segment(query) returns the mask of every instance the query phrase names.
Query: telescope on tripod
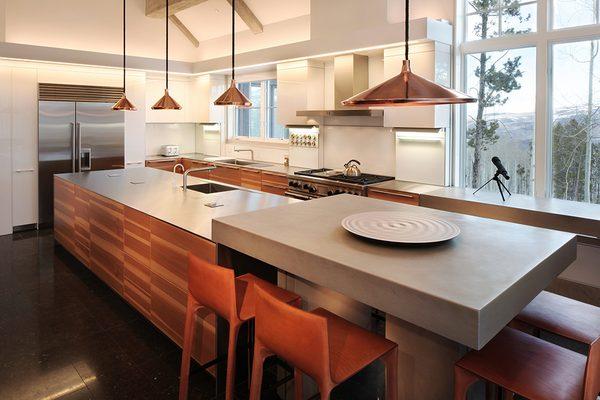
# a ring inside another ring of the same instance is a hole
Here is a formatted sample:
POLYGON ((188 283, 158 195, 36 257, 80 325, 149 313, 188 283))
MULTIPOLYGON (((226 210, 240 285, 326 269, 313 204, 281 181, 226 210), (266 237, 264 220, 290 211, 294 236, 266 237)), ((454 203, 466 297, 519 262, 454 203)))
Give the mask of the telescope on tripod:
POLYGON ((493 177, 491 178, 475 191, 473 194, 475 194, 492 181, 495 181, 498 187, 503 202, 506 201, 504 193, 504 189, 510 197, 512 195, 508 188, 505 185, 500 178, 500 176, 504 177, 507 180, 511 179, 507 171, 500 160, 497 156, 493 156, 491 160, 494 165, 495 165, 497 169, 493 177))

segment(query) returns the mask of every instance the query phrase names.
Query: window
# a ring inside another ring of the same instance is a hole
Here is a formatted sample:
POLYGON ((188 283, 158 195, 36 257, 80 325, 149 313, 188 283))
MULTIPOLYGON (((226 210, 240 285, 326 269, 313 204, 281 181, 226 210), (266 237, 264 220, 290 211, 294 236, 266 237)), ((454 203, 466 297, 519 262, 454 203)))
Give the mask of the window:
POLYGON ((536 25, 537 5, 536 1, 496 0, 472 0, 467 2, 467 14, 466 18, 467 32, 467 40, 472 40, 487 39, 499 36, 520 34, 532 32, 536 30, 536 25))
POLYGON ((600 58, 598 54, 599 44, 598 39, 573 43, 555 44, 552 50, 553 57, 552 138, 552 182, 553 196, 564 199, 600 203, 600 58))
MULTIPOLYGON (((457 178, 464 187, 478 187, 492 177, 495 171, 490 157, 499 156, 511 177, 507 184, 513 193, 552 197, 600 204, 600 17, 600 0, 541 0, 535 1, 485 0, 465 1, 463 25, 461 52, 462 89, 479 99, 478 103, 462 106, 460 123, 457 178), (537 15, 549 15, 548 20, 537 21, 537 15)), ((498 190, 490 184, 487 190, 498 190)))
POLYGON ((497 156, 501 159, 511 178, 506 184, 511 192, 526 194, 532 194, 533 147, 535 132, 535 48, 527 48, 471 54, 467 55, 466 60, 467 84, 468 92, 478 97, 479 102, 467 105, 466 150, 465 180, 468 186, 478 188, 493 176, 496 169, 490 161, 493 156, 497 156))
POLYGON ((252 107, 248 108, 236 108, 236 131, 233 135, 237 137, 250 138, 260 140, 287 140, 289 137, 288 129, 282 126, 277 123, 277 80, 264 80, 260 81, 244 82, 237 84, 240 91, 246 95, 252 103, 252 107))

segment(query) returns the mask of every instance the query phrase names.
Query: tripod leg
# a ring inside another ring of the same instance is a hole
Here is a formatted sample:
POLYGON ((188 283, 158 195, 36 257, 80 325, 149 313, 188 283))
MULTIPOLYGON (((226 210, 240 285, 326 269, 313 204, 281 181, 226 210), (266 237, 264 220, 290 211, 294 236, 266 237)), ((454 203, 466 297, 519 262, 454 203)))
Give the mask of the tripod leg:
POLYGON ((481 186, 474 192, 473 191, 473 195, 475 194, 488 184, 493 180, 495 179, 493 178, 490 179, 481 186))
POLYGON ((498 180, 498 181, 506 191, 506 193, 507 191, 509 195, 513 195, 511 193, 505 185, 501 180, 498 180))
POLYGON ((504 186, 501 181, 500 181, 499 178, 495 179, 499 190, 503 201, 504 203, 505 199, 504 193, 502 187, 503 186, 504 186))

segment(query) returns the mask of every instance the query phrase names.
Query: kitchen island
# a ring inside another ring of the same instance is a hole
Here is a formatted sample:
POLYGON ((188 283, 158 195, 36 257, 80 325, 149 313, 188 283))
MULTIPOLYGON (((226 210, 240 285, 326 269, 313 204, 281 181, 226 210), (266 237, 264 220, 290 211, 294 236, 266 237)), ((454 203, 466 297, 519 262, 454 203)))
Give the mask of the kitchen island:
MULTIPOLYGON (((176 343, 182 345, 187 301, 187 257, 189 252, 214 263, 217 258, 217 250, 212 238, 211 223, 214 218, 289 204, 296 200, 274 195, 220 184, 221 188, 230 190, 207 194, 191 190, 182 191, 182 175, 150 168, 61 174, 54 177, 54 239, 65 248, 176 343)), ((216 319, 208 311, 197 320, 199 334, 194 345, 194 356, 201 364, 216 358, 216 319)), ((210 182, 189 176, 188 185, 201 185, 210 182)))
POLYGON ((576 237, 572 234, 355 196, 340 195, 327 198, 213 220, 213 240, 219 245, 219 261, 228 259, 227 252, 240 253, 275 267, 280 271, 334 291, 386 313, 386 336, 400 345, 400 383, 401 399, 452 399, 453 363, 469 348, 480 349, 493 337, 529 302, 576 258, 576 237), (355 237, 341 228, 341 219, 354 213, 380 210, 394 210, 420 215, 433 215, 453 222, 461 228, 460 236, 449 242, 434 246, 404 247, 378 244, 355 237))

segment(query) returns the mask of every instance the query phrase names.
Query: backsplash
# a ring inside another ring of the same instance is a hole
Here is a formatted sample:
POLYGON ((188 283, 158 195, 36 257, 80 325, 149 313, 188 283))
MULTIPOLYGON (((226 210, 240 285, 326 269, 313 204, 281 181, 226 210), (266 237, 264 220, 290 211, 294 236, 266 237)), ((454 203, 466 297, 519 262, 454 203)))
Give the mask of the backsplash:
POLYGON ((180 153, 191 153, 196 151, 196 125, 191 123, 170 124, 166 123, 150 123, 146 125, 146 155, 155 155, 160 154, 162 145, 179 145, 180 149, 180 153))

